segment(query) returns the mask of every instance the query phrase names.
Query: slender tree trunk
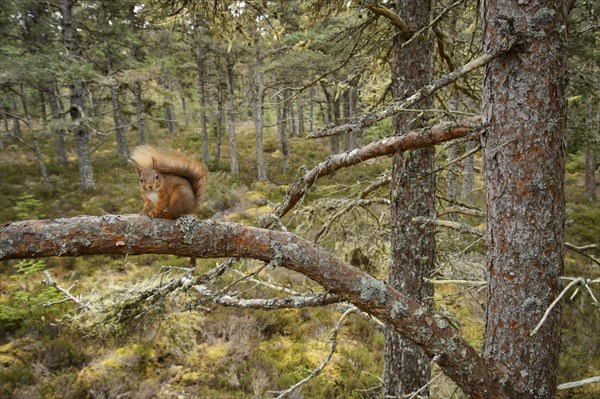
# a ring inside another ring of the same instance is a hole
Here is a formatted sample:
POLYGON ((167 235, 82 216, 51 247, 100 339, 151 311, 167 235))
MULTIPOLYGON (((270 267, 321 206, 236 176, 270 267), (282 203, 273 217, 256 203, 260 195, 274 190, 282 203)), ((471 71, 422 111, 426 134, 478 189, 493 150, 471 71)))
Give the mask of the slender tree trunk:
MULTIPOLYGON (((463 178, 461 199, 464 201, 470 200, 472 189, 473 191, 474 173, 474 155, 470 155, 464 160, 463 173, 463 178)), ((468 140, 466 143, 466 147, 465 152, 469 152, 475 148, 476 144, 475 140, 468 140)))
POLYGON ((216 131, 216 138, 215 161, 216 165, 218 166, 220 162, 221 148, 222 139, 223 135, 223 128, 225 116, 225 85, 220 82, 218 92, 217 110, 216 131))
POLYGON ((165 113, 167 121, 167 128, 170 135, 174 135, 177 131, 177 126, 176 121, 175 110, 173 105, 169 103, 165 105, 165 113))
POLYGON ((282 119, 282 100, 281 95, 277 94, 275 98, 276 102, 276 114, 277 124, 278 138, 280 143, 283 159, 283 164, 282 168, 285 173, 289 168, 289 152, 288 148, 287 139, 284 127, 284 123, 282 119))
POLYGON ((595 136, 594 131, 600 131, 600 108, 599 106, 595 118, 591 95, 588 95, 587 104, 588 109, 587 128, 587 135, 588 139, 586 144, 585 161, 585 185, 584 189, 585 197, 590 203, 596 200, 596 178, 595 173, 597 166, 595 148, 595 142, 593 138, 595 136), (594 121, 596 125, 594 127, 594 121))
POLYGON ((18 114, 18 110, 16 101, 12 95, 9 97, 10 107, 11 105, 10 110, 13 116, 13 134, 15 137, 22 138, 22 133, 19 119, 17 115, 18 114))
POLYGON ((255 27, 252 33, 254 39, 256 64, 255 75, 255 89, 254 114, 256 137, 255 143, 256 145, 257 171, 257 175, 258 181, 267 181, 267 177, 266 166, 264 157, 263 142, 263 130, 264 124, 263 120, 264 112, 264 100, 265 92, 264 75, 262 71, 262 56, 260 48, 260 39, 255 27))
POLYGON ((55 147, 57 164, 62 167, 66 166, 67 158, 64 138, 65 136, 65 130, 62 125, 65 121, 61 115, 57 95, 57 89, 53 88, 49 88, 47 91, 47 96, 51 114, 54 124, 53 130, 55 141, 55 147))
MULTIPOLYGON (((335 110, 335 105, 332 96, 327 89, 325 82, 321 81, 320 84, 326 99, 327 105, 327 123, 331 124, 335 123, 336 117, 334 116, 335 110)), ((339 153, 339 137, 336 135, 330 137, 330 150, 333 155, 339 153)), ((338 112, 339 114, 339 107, 338 112)))
POLYGON ((126 131, 123 122, 122 114, 121 114, 119 98, 118 93, 118 87, 116 83, 115 83, 110 86, 112 103, 113 113, 113 119, 115 127, 115 131, 117 147, 117 153, 124 156, 125 158, 129 158, 129 150, 126 135, 126 131))
MULTIPOLYGON (((74 135, 77 149, 80 179, 80 186, 83 191, 92 191, 95 187, 95 183, 91 159, 89 149, 90 133, 86 125, 78 122, 83 117, 84 103, 84 89, 82 81, 75 81, 70 84, 71 107, 70 112, 74 125, 74 135)), ((59 5, 62 17, 61 27, 62 27, 64 43, 68 53, 69 58, 76 60, 80 57, 80 50, 78 42, 76 30, 74 26, 72 13, 73 9, 73 0, 59 0, 59 5)))
MULTIPOLYGON (((343 113, 344 123, 349 123, 352 118, 352 88, 350 85, 342 97, 343 105, 343 113)), ((355 133, 352 131, 344 134, 344 150, 348 151, 356 148, 355 133)))
POLYGON ((235 124, 234 103, 234 61, 228 54, 226 57, 226 71, 227 93, 227 120, 229 132, 230 169, 232 175, 237 176, 239 175, 239 169, 237 156, 235 124))
POLYGON ((34 150, 38 164, 39 170, 43 180, 44 188, 47 192, 52 190, 52 186, 50 182, 49 176, 44 159, 43 155, 40 148, 36 137, 33 132, 32 126, 32 122, 30 114, 28 108, 26 94, 24 90, 23 85, 21 85, 20 97, 26 122, 28 133, 32 140, 34 150))
POLYGON ((311 86, 309 90, 309 98, 310 96, 309 103, 309 130, 310 132, 314 131, 314 123, 315 115, 314 111, 315 95, 315 90, 314 86, 311 86))
POLYGON ((44 126, 47 122, 47 111, 46 104, 45 89, 41 88, 39 90, 40 103, 41 119, 44 126))
MULTIPOLYGON (((457 200, 457 166, 455 163, 448 166, 447 171, 447 199, 453 202, 457 200)), ((457 156, 457 149, 456 145, 451 145, 447 151, 447 162, 452 162, 457 156)), ((447 220, 456 220, 456 215, 451 213, 447 215, 447 220)))
MULTIPOLYGON (((398 152, 393 156, 391 187, 391 259, 389 279, 391 285, 427 307, 432 307, 434 286, 426 280, 432 276, 434 270, 435 244, 434 230, 432 226, 415 224, 412 220, 416 215, 432 219, 435 215, 435 174, 432 173, 436 148, 431 147, 405 152, 398 152)), ((390 328, 386 328, 385 336, 383 380, 385 395, 399 397, 415 392, 426 385, 430 378, 430 358, 422 349, 390 328)), ((399 31, 394 38, 392 54, 392 87, 394 98, 398 99, 407 97, 433 80, 433 44, 427 35, 421 36, 405 47, 401 47, 406 40, 399 31)), ((409 24, 411 31, 415 32, 430 22, 430 0, 413 1, 396 0, 396 13, 409 24)), ((412 115, 398 114, 393 120, 394 134, 401 135, 418 126, 409 125, 412 115)), ((418 104, 423 109, 431 108, 433 100, 430 96, 418 104)), ((429 391, 427 387, 418 394, 423 398, 429 398, 429 391)))
POLYGON ((136 124, 138 139, 138 143, 141 145, 145 144, 144 119, 143 113, 142 92, 142 86, 140 80, 135 80, 133 84, 133 88, 135 101, 136 113, 136 124))
POLYGON ((202 153, 202 160, 207 164, 209 160, 207 116, 207 109, 206 111, 207 104, 206 87, 205 85, 207 73, 206 75, 205 60, 206 48, 202 46, 198 38, 198 43, 196 43, 195 56, 198 79, 198 92, 200 107, 199 113, 200 115, 200 122, 202 153))
POLYGON ((297 131, 299 136, 303 136, 304 132, 305 132, 304 119, 304 107, 302 99, 302 96, 299 94, 297 98, 297 107, 298 127, 297 131))
POLYGON ((488 284, 486 317, 482 355, 505 365, 510 379, 523 385, 536 398, 554 398, 556 390, 556 377, 560 345, 561 309, 560 303, 554 307, 539 330, 533 334, 534 328, 559 293, 564 253, 564 189, 566 113, 565 88, 565 66, 566 24, 563 0, 524 3, 511 0, 484 0, 482 7, 484 38, 484 51, 499 45, 506 31, 504 16, 510 16, 511 28, 528 39, 521 48, 489 63, 484 70, 483 115, 490 128, 482 138, 487 202, 486 242, 488 249, 488 284))
POLYGON ((8 120, 6 115, 6 111, 4 103, 4 96, 0 94, 0 113, 2 118, 3 126, 4 129, 2 133, 0 133, 0 149, 4 149, 3 134, 7 134, 9 130, 8 120))

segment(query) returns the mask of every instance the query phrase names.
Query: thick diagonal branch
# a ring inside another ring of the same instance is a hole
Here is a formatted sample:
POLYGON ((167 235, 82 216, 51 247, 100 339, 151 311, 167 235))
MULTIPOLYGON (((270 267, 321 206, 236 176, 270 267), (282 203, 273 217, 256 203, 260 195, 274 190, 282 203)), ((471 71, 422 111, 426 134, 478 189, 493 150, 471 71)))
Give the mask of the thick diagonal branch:
POLYGON ((269 262, 276 256, 280 257, 282 266, 301 273, 322 285, 324 289, 352 303, 360 309, 391 325, 399 332, 421 346, 460 387, 474 398, 531 398, 530 394, 516 387, 488 360, 481 357, 475 349, 462 339, 459 331, 444 319, 433 314, 417 303, 383 282, 341 260, 317 245, 287 232, 279 232, 230 223, 204 222, 191 217, 184 217, 174 221, 163 219, 151 219, 134 215, 107 215, 99 217, 88 216, 63 219, 16 222, 0 227, 0 260, 54 256, 71 256, 109 254, 142 254, 155 253, 204 258, 235 257, 251 258, 269 262))
POLYGON ((475 116, 456 122, 442 122, 432 127, 416 130, 401 136, 396 136, 377 141, 344 153, 331 156, 297 179, 289 188, 283 201, 271 213, 279 219, 295 206, 298 201, 304 196, 306 192, 319 178, 332 173, 340 169, 354 165, 369 159, 387 155, 391 155, 398 151, 402 151, 410 149, 421 148, 454 139, 466 136, 482 129, 481 116, 475 116))

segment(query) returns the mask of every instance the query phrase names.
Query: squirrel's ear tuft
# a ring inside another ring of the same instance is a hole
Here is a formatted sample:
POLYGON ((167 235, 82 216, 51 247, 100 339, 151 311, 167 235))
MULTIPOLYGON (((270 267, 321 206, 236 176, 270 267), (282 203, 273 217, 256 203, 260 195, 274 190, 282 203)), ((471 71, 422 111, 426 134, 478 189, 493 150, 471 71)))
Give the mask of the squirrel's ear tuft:
POLYGON ((154 171, 158 172, 158 164, 155 158, 153 156, 152 159, 152 167, 154 171))
POLYGON ((128 162, 133 166, 136 171, 139 176, 142 168, 141 165, 134 160, 130 158, 128 162))

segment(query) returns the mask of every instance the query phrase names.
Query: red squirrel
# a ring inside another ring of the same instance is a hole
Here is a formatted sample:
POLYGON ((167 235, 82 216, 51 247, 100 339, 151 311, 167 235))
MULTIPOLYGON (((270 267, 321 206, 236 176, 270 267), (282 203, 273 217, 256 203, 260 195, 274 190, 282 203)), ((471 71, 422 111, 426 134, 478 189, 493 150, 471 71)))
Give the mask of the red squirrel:
POLYGON ((130 162, 138 173, 140 180, 140 190, 145 203, 139 215, 148 215, 152 218, 157 217, 171 219, 175 219, 194 212, 201 197, 207 176, 207 168, 203 163, 186 157, 172 150, 159 150, 146 144, 135 148, 131 154, 130 162), (154 205, 152 211, 148 211, 153 203, 154 205))

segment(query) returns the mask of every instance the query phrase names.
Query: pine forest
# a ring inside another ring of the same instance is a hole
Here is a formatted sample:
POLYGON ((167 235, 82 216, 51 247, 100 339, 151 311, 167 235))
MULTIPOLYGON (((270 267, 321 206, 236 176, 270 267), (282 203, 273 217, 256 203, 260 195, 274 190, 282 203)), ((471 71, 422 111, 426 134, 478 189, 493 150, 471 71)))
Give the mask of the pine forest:
POLYGON ((600 397, 600 207, 598 183, 600 148, 600 1, 582 0, 2 0, 0 8, 0 399, 465 399, 590 399, 600 397))

